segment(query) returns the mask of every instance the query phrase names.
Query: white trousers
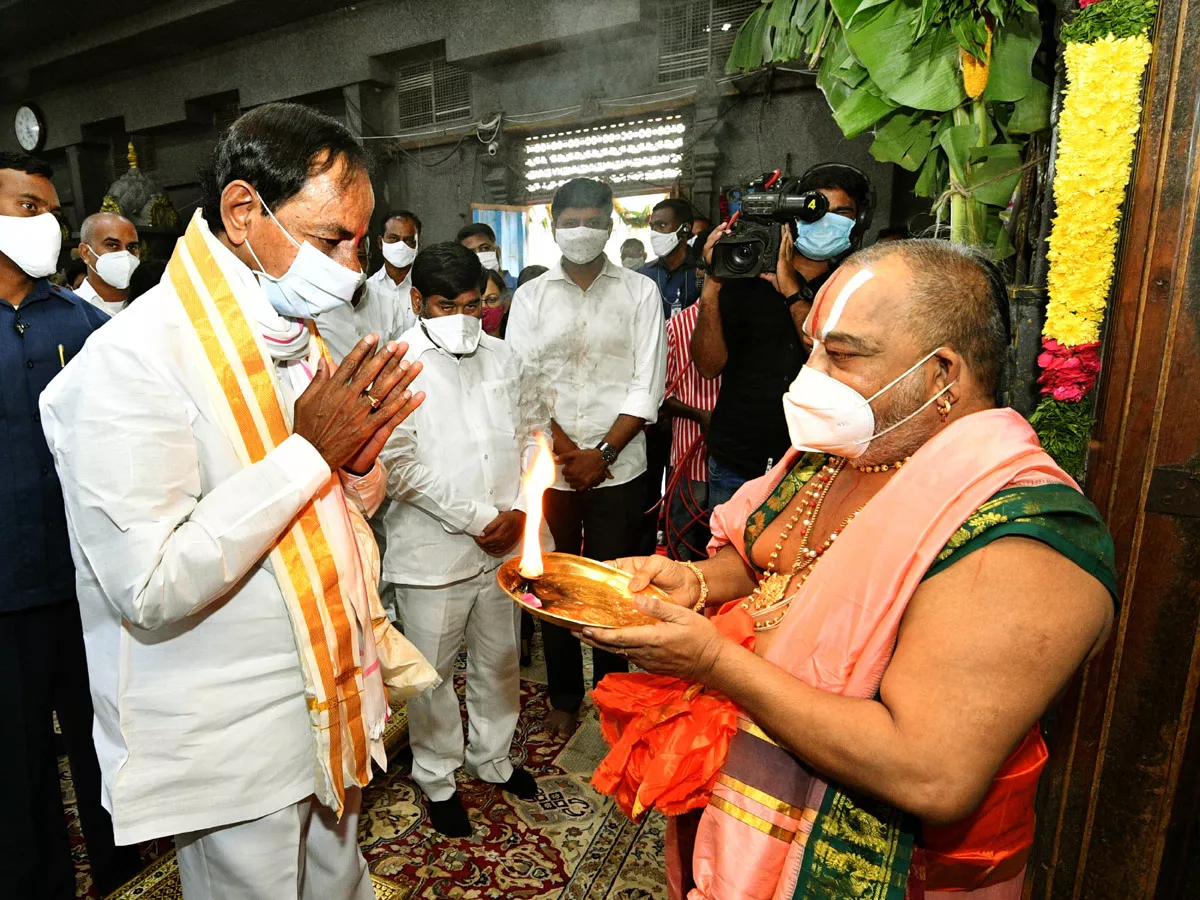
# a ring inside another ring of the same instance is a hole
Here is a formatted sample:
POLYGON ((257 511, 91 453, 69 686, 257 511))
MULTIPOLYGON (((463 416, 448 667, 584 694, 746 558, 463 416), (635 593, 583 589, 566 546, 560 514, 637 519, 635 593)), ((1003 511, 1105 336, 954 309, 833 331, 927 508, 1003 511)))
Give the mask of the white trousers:
POLYGON ((409 735, 413 758, 412 778, 432 801, 448 800, 456 790, 454 772, 464 761, 469 772, 490 783, 505 783, 514 771, 508 756, 519 713, 519 609, 500 588, 492 571, 465 581, 437 588, 396 585, 396 593, 404 634, 436 668, 443 681, 439 687, 408 701, 409 735), (469 740, 465 754, 461 715, 453 680, 455 662, 465 637, 467 647, 466 698, 469 740))
POLYGON ((344 813, 339 823, 333 812, 311 797, 255 820, 174 837, 184 900, 374 900, 375 895, 365 860, 356 842, 362 790, 347 787, 344 813))

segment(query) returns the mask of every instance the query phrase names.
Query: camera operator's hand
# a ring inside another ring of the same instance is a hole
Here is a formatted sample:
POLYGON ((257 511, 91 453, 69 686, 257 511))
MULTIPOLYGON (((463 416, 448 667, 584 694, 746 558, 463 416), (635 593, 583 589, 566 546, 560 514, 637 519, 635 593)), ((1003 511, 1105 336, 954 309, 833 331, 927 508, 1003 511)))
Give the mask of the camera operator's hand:
POLYGON ((703 259, 708 270, 707 277, 711 279, 716 278, 712 274, 711 270, 713 255, 713 248, 718 241, 730 231, 729 223, 723 222, 715 227, 711 232, 705 243, 702 253, 703 259))
POLYGON ((768 281, 785 298, 790 297, 801 289, 801 281, 800 276, 794 268, 795 248, 791 233, 787 225, 783 224, 781 228, 780 248, 775 272, 771 273, 766 272, 760 273, 759 277, 768 281))

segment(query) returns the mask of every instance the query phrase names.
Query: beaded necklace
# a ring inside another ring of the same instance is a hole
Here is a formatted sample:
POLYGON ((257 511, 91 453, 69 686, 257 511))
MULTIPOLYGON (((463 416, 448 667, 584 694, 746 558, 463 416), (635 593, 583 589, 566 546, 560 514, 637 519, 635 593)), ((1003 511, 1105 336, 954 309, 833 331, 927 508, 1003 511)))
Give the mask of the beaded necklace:
POLYGON ((742 604, 755 620, 755 629, 761 631, 777 627, 782 621, 795 594, 787 594, 787 588, 796 577, 801 577, 800 586, 806 581, 816 563, 833 544, 838 536, 857 515, 857 511, 831 533, 822 546, 815 549, 809 548, 808 543, 820 511, 838 475, 846 465, 846 459, 838 459, 836 463, 825 466, 802 497, 796 511, 786 524, 771 554, 767 568, 754 591, 742 604), (774 571, 783 546, 798 523, 802 524, 801 544, 790 572, 784 573, 774 571))

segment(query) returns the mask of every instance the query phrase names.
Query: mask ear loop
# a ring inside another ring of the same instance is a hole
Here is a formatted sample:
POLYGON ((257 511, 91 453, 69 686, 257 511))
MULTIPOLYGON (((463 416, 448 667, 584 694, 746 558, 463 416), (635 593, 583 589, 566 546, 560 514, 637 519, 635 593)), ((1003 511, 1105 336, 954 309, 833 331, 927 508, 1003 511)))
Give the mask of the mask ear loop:
MULTIPOLYGON (((263 264, 254 250, 247 234, 246 245, 253 259, 259 267, 257 274, 262 276, 273 282, 279 282, 283 276, 274 276, 267 272, 263 264)), ((298 249, 303 248, 301 244, 286 230, 276 218, 261 196, 256 194, 263 209, 280 230, 298 249)))

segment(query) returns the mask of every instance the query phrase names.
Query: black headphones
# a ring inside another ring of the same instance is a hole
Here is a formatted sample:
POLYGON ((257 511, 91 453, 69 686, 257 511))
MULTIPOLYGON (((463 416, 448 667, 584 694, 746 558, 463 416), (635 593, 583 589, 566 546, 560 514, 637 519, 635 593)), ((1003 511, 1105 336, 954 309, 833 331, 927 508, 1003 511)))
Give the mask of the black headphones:
POLYGON ((809 168, 800 179, 798 187, 802 190, 810 190, 836 183, 842 187, 854 198, 857 209, 854 227, 851 234, 851 249, 858 249, 871 224, 877 203, 876 192, 868 176, 861 170, 851 165, 840 163, 822 163, 809 168))

